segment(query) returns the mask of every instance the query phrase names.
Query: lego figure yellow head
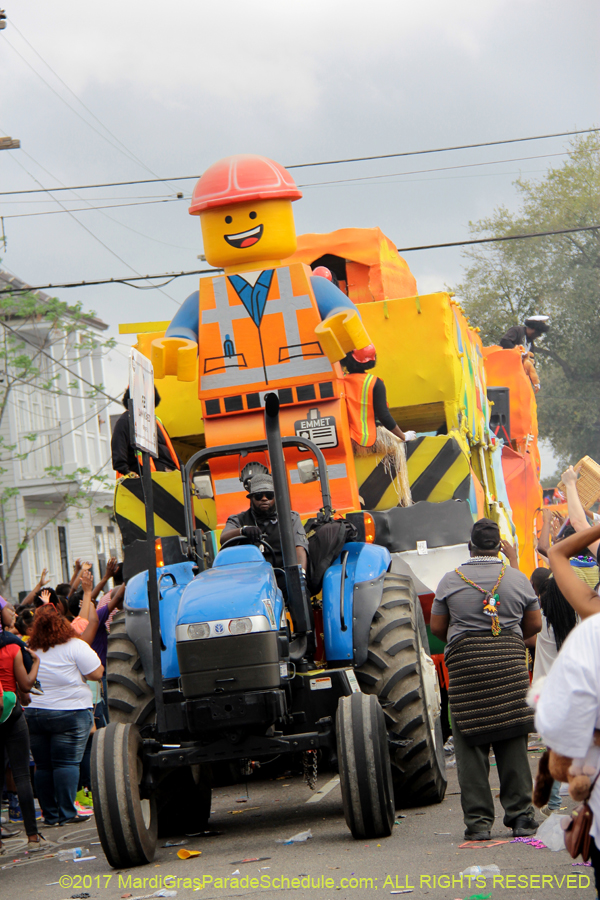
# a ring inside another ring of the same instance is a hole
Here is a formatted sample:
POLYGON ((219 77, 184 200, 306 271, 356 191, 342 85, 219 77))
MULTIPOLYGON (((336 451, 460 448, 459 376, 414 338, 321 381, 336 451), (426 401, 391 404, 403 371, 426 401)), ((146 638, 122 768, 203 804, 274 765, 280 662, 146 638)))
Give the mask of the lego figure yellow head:
POLYGON ((200 215, 206 260, 213 266, 222 268, 228 273, 276 267, 296 251, 296 236, 291 203, 302 195, 288 172, 277 163, 265 157, 254 155, 236 155, 220 160, 205 172, 195 186, 189 211, 191 215, 200 215))

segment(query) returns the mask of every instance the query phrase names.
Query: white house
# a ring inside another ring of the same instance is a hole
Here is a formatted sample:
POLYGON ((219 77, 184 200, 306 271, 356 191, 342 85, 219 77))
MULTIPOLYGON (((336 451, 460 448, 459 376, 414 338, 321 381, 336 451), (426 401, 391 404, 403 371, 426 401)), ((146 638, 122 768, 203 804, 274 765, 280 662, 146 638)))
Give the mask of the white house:
MULTIPOLYGON (((47 523, 26 547, 14 569, 5 593, 14 600, 35 585, 43 569, 47 567, 51 585, 70 580, 73 562, 78 558, 92 562, 96 579, 110 556, 120 557, 120 534, 109 512, 96 512, 99 507, 112 508, 113 495, 111 487, 95 480, 89 494, 90 502, 61 511, 66 492, 73 491, 74 483, 67 478, 83 468, 94 474, 113 476, 110 458, 109 398, 103 393, 90 400, 93 386, 104 385, 102 349, 77 349, 81 339, 78 332, 51 331, 46 321, 0 315, 0 342, 11 338, 25 342, 23 351, 33 358, 40 375, 27 383, 15 382, 6 371, 0 371, 0 404, 9 389, 5 412, 0 421, 0 434, 6 444, 17 448, 11 453, 0 447, 4 475, 0 473, 0 491, 5 498, 3 519, 0 523, 0 540, 3 550, 3 577, 18 550, 25 532, 42 524, 58 511, 57 520, 47 523), (45 470, 50 466, 57 468, 55 474, 49 475, 45 470)), ((22 291, 28 285, 0 270, 0 291, 9 287, 22 291)), ((100 336, 109 326, 98 318, 86 319, 87 330, 100 336)), ((50 300, 49 295, 37 291, 35 296, 42 304, 50 300)), ((75 479, 78 485, 90 477, 82 474, 75 479)), ((0 358, 0 366, 6 370, 5 361, 0 358)))

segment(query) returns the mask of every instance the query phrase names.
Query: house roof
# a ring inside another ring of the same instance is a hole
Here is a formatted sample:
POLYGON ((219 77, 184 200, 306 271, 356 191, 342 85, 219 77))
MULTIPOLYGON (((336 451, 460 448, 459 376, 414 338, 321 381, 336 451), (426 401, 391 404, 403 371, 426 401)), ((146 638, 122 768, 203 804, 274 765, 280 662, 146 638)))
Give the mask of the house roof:
MULTIPOLYGON (((0 290, 7 287, 14 288, 16 291, 23 292, 30 290, 30 286, 25 282, 1 269, 0 270, 0 290)), ((89 325, 103 331, 107 330, 110 326, 101 319, 95 316, 87 316, 86 321, 89 325)), ((32 294, 43 303, 51 300, 51 296, 39 290, 32 294)))

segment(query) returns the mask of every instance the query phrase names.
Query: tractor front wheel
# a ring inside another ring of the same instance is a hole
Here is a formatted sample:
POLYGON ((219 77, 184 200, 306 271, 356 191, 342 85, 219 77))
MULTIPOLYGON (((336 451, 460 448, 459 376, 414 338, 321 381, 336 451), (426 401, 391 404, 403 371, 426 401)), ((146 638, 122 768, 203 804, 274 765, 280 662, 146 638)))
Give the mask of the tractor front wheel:
POLYGON ((376 697, 356 692, 339 700, 336 720, 337 750, 344 815, 353 837, 358 839, 388 837, 392 832, 394 821, 394 809, 392 776, 384 716, 376 697))
POLYGON ((143 798, 141 790, 143 771, 142 742, 137 727, 130 724, 112 723, 95 733, 92 750, 92 789, 95 818, 102 847, 109 863, 114 868, 125 868, 147 864, 153 860, 157 843, 158 825, 155 797, 143 798))

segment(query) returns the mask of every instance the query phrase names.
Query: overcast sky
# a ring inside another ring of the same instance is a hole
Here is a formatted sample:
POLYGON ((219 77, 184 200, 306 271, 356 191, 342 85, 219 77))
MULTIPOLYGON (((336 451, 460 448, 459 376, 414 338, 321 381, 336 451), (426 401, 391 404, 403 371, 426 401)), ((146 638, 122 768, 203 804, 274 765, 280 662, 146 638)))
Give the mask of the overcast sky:
MULTIPOLYGON (((3 0, 9 24, 0 34, 0 133, 21 139, 22 150, 0 152, 0 191, 199 174, 221 156, 246 152, 265 154, 286 165, 332 159, 409 151, 583 129, 599 124, 598 0, 378 0, 368 3, 351 0, 269 0, 210 2, 203 0, 124 0, 90 4, 75 0, 3 0)), ((569 139, 555 139, 362 163, 294 169, 293 174, 305 195, 294 207, 298 232, 378 226, 400 247, 465 239, 469 222, 489 214, 499 204, 516 209, 515 177, 539 178, 561 159, 569 139), (371 181, 315 184, 376 175, 389 176, 371 181)), ((0 249, 1 266, 33 285, 197 269, 202 246, 199 221, 186 213, 194 180, 58 193, 54 196, 70 209, 169 199, 120 209, 9 218, 21 214, 61 210, 58 202, 39 194, 0 197, 7 246, 0 249)), ((169 319, 198 283, 191 275, 157 291, 111 285, 56 292, 62 299, 81 302, 108 322, 114 335, 119 322, 169 319)), ((422 294, 459 282, 462 272, 461 250, 442 249, 405 254, 422 294)), ((106 365, 109 390, 119 392, 126 382, 126 337, 106 365)))

